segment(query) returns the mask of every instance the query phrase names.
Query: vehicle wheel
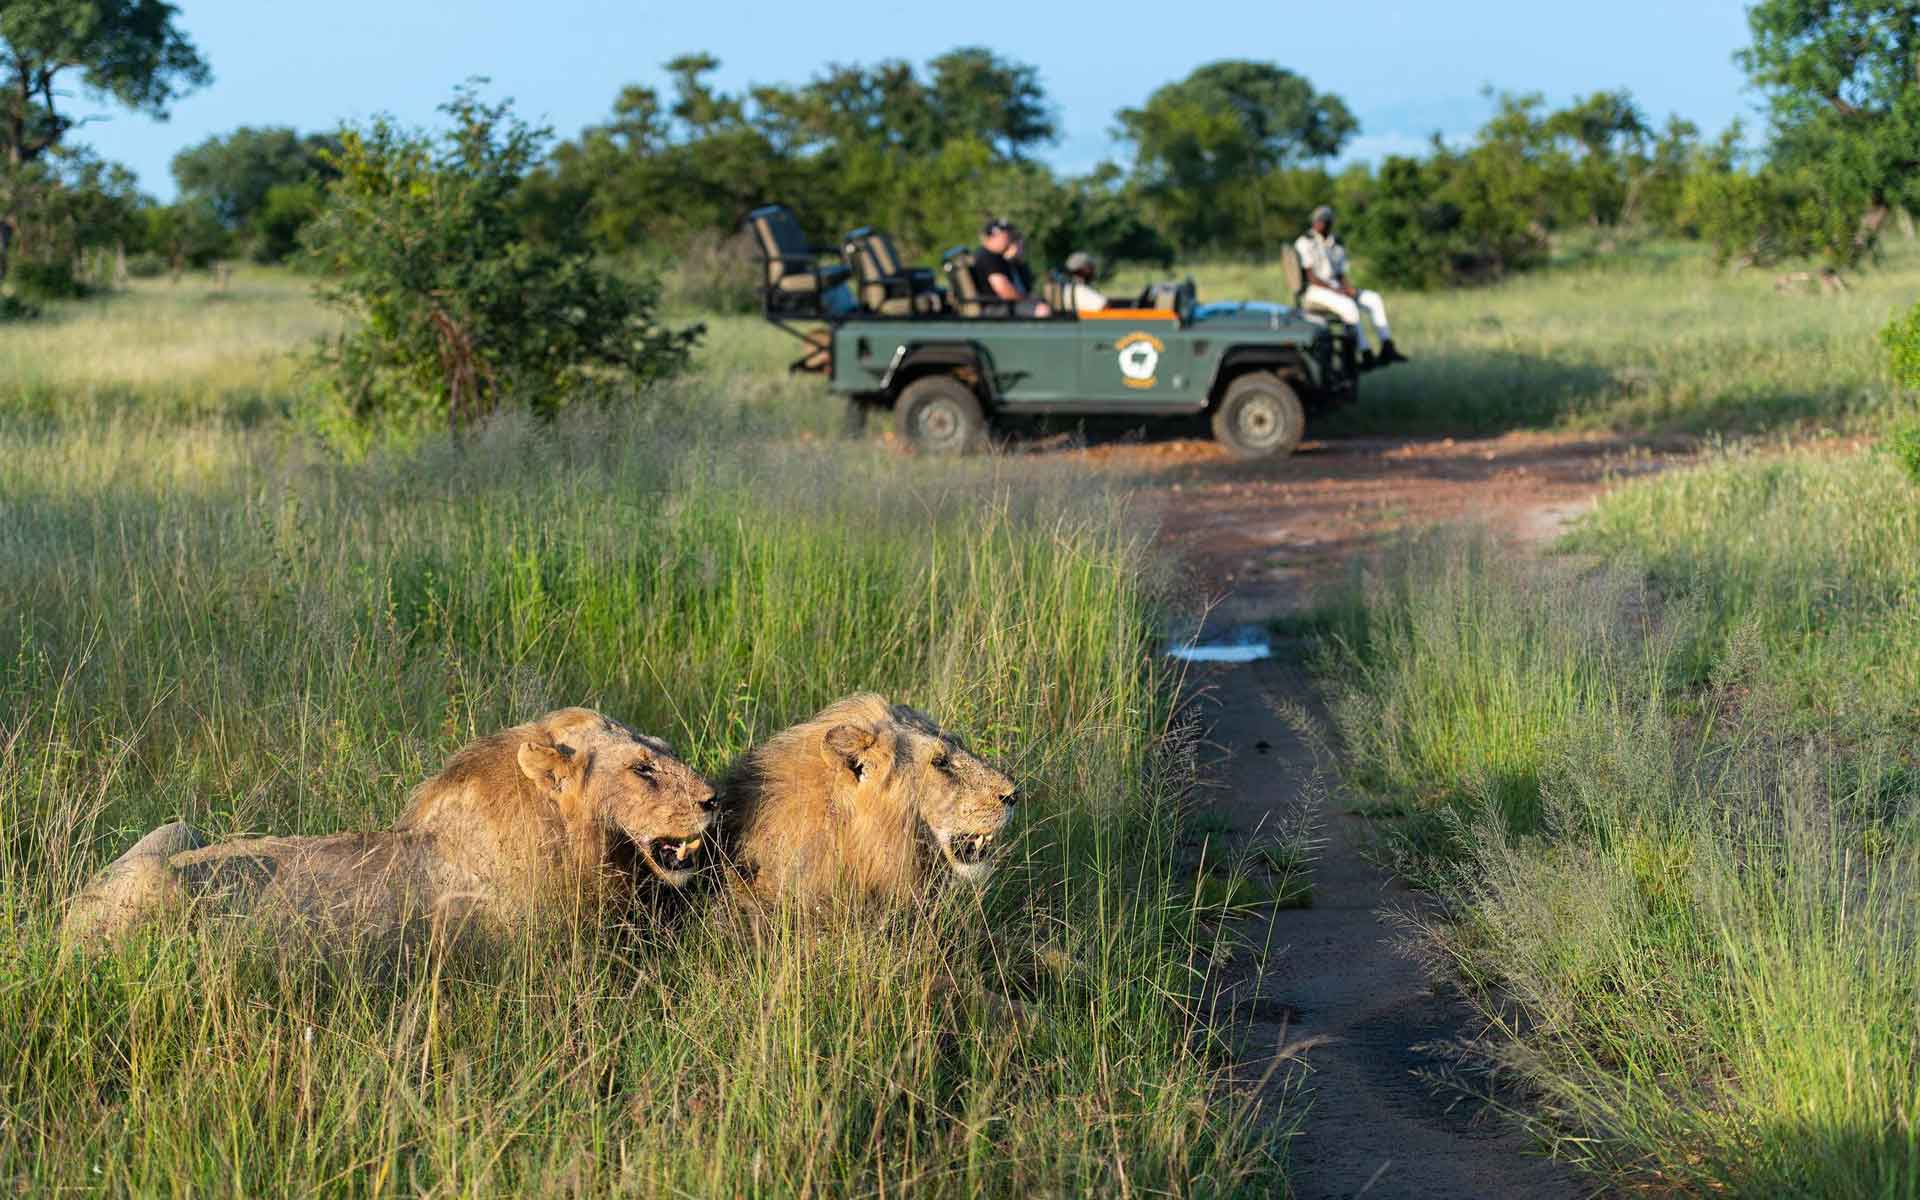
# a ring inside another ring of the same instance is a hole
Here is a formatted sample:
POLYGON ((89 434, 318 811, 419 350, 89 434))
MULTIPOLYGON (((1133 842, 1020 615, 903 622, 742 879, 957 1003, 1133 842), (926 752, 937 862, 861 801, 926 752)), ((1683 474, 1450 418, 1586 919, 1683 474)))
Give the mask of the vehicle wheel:
POLYGON ((973 453, 985 443, 986 423, 977 398, 970 388, 950 375, 940 374, 927 376, 914 381, 902 391, 895 405, 896 432, 915 452, 946 455, 973 453))
POLYGON ((1281 456, 1291 453, 1304 435, 1305 411, 1301 401, 1290 383, 1269 372, 1259 371, 1241 375, 1228 385, 1211 418, 1214 439, 1242 458, 1281 456))

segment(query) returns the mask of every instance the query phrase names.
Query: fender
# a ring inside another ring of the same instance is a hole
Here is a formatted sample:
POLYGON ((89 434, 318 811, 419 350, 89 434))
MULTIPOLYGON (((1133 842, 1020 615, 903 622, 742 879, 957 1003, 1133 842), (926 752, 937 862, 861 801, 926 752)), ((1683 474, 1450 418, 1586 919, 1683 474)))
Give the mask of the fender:
POLYGON ((1206 388, 1206 396, 1213 397, 1222 379, 1245 367, 1299 367, 1309 387, 1319 387, 1323 371, 1312 346, 1280 345, 1244 345, 1231 347, 1217 358, 1206 388))
POLYGON ((990 352, 977 341, 944 341, 904 344, 897 348, 879 382, 879 390, 890 395, 895 392, 897 381, 919 373, 922 367, 971 367, 976 371, 987 392, 986 400, 996 404, 999 398, 990 352))

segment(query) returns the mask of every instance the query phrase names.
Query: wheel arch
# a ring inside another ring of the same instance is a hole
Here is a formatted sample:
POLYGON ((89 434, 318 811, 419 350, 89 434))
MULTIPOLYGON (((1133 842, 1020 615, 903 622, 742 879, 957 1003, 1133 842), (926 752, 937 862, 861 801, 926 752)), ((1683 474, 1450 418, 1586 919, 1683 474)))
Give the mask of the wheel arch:
POLYGON ((940 341, 901 345, 881 379, 878 392, 888 407, 896 403, 902 391, 914 381, 931 374, 959 374, 969 370, 975 378, 965 381, 973 389, 984 407, 991 407, 996 402, 990 356, 984 347, 973 341, 940 341))
POLYGON ((1227 389, 1236 378, 1253 371, 1269 370, 1303 391, 1316 390, 1318 381, 1314 362, 1307 348, 1289 344, 1276 345, 1244 345, 1231 347, 1218 359, 1207 389, 1207 407, 1209 411, 1217 408, 1227 389))

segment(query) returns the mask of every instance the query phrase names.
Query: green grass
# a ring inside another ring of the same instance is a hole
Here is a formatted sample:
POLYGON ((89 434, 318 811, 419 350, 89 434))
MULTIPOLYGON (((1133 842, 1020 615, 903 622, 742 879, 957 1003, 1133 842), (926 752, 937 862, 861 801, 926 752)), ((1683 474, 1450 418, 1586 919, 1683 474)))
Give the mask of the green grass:
MULTIPOLYGON (((1322 433, 1483 434, 1530 428, 1723 435, 1806 428, 1879 429, 1906 409, 1888 383, 1877 333, 1895 313, 1909 308, 1920 282, 1920 243, 1892 241, 1880 265, 1848 275, 1852 290, 1838 297, 1779 295, 1772 285, 1781 268, 1730 273, 1715 267, 1702 247, 1661 243, 1570 261, 1487 288, 1427 293, 1385 292, 1397 341, 1415 362, 1366 377, 1362 402, 1317 427, 1322 433)), ((1286 298, 1278 265, 1203 264, 1190 267, 1204 299, 1286 298)), ((1119 293, 1139 282, 1128 272, 1119 293)))
POLYGON ((1920 1196, 1920 952, 1911 893, 1920 875, 1920 776, 1915 757, 1915 536, 1920 494, 1884 456, 1856 453, 1790 457, 1749 453, 1616 490, 1571 541, 1577 557, 1533 565, 1471 537, 1431 534, 1368 573, 1329 618, 1328 657, 1350 755, 1349 782, 1374 801, 1407 808, 1394 840, 1400 862, 1448 897, 1453 918, 1429 927, 1435 945, 1479 991, 1491 1032, 1480 1051, 1533 1088, 1543 1130, 1562 1152, 1623 1183, 1696 1195, 1920 1196))
POLYGON ((283 278, 239 276, 233 303, 159 285, 57 317, 14 360, 21 387, 0 408, 0 1116, 0 1176, 25 1191, 536 1195, 1269 1194, 1283 1185, 1276 1143, 1219 1075, 1223 1053, 1195 1013, 1217 936, 1174 866, 1189 756, 1169 733, 1171 683, 1149 652, 1158 613, 1146 538, 1102 489, 1000 460, 944 465, 807 440, 818 410, 769 365, 783 349, 758 325, 714 342, 701 374, 631 412, 572 412, 551 428, 503 420, 457 446, 433 437, 341 457, 302 432, 304 392, 279 355, 326 325, 283 278), (156 823, 184 818, 216 834, 376 828, 397 816, 406 790, 466 739, 563 703, 593 704, 670 741, 700 769, 715 774, 751 743, 841 694, 866 687, 930 709, 1022 782, 1018 840, 988 889, 892 916, 746 929, 701 910, 467 958, 409 960, 382 970, 202 931, 95 963, 56 954, 57 906, 91 872, 156 823), (222 350, 147 369, 118 338, 226 338, 222 350))

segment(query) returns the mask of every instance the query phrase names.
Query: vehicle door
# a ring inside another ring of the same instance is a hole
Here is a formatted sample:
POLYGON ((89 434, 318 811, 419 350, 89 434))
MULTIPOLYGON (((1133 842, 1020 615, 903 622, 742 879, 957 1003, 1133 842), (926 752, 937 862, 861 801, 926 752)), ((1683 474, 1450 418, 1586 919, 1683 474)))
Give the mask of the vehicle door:
POLYGON ((1193 388, 1191 350, 1175 313, 1160 310, 1113 309, 1081 314, 1077 323, 1081 353, 1079 376, 1081 399, 1121 407, 1162 408, 1191 402, 1193 388))
POLYGON ((970 323, 971 332, 989 355, 995 377, 995 392, 1007 408, 1025 405, 1050 406, 1073 401, 1078 391, 1079 357, 1072 323, 1066 321, 982 318, 970 323))

